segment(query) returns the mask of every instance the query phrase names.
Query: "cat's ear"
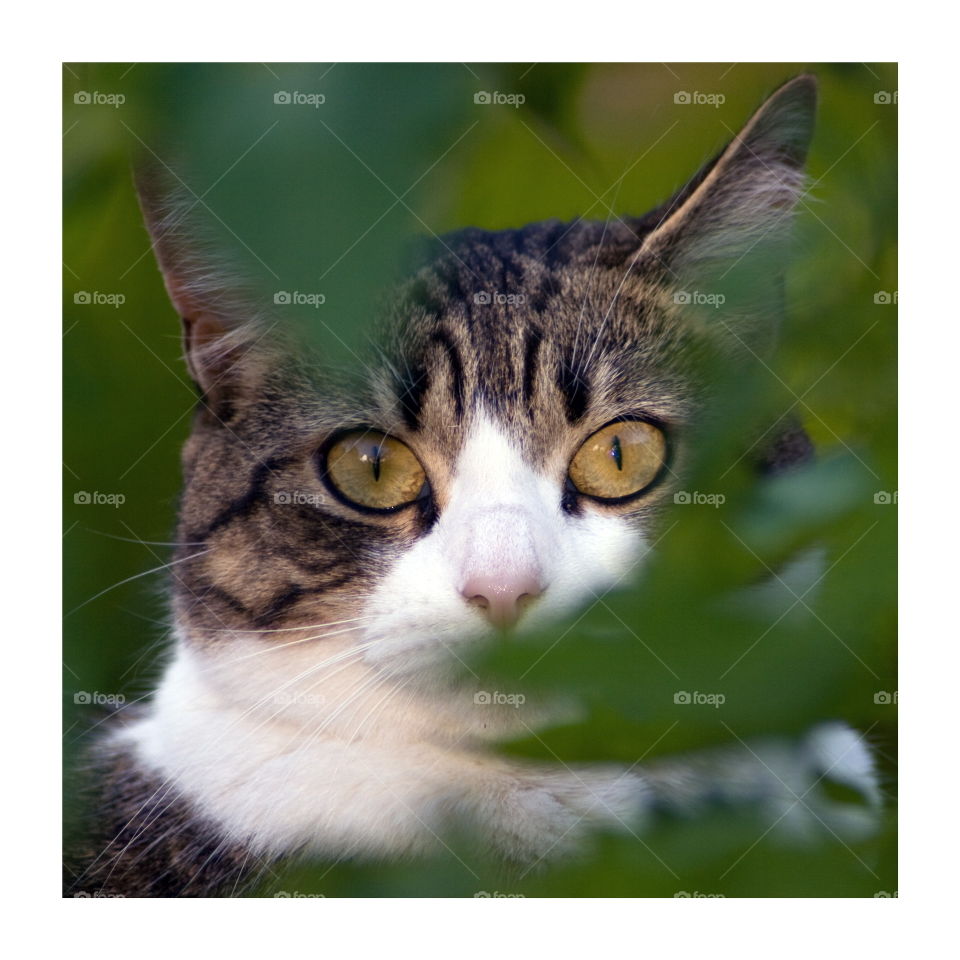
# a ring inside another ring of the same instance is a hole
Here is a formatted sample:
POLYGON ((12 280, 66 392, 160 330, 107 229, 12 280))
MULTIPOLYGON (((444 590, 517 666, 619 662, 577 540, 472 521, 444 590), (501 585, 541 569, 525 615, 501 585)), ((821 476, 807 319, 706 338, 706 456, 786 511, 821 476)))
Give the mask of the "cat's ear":
POLYGON ((238 364, 256 342, 258 325, 251 299, 231 267, 203 237, 197 212, 203 205, 168 173, 154 164, 144 163, 135 170, 135 180, 138 197, 155 256, 161 271, 170 300, 181 318, 185 360, 191 376, 209 402, 228 391, 238 364))
POLYGON ((817 96, 817 81, 812 75, 799 75, 782 86, 768 98, 726 148, 666 205, 657 211, 654 226, 644 238, 638 258, 663 265, 668 279, 684 283, 729 267, 755 250, 767 255, 788 237, 794 208, 805 187, 804 165, 813 130, 817 96))

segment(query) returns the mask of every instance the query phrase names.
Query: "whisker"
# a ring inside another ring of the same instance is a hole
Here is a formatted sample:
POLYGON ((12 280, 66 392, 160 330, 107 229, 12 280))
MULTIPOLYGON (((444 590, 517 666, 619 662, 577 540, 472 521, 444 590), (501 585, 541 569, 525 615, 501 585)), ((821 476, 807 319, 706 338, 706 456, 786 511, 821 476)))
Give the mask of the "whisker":
MULTIPOLYGON (((84 728, 82 732, 70 742, 71 745, 76 743, 88 736, 90 732, 96 729, 103 724, 114 719, 117 714, 109 714, 88 727, 84 728)), ((150 697, 152 693, 148 693, 129 701, 124 701, 123 708, 127 708, 143 701, 150 697)))
POLYGON ((357 737, 364 725, 371 722, 375 715, 382 711, 393 697, 397 696, 405 687, 410 681, 404 678, 399 684, 393 683, 389 686, 385 695, 372 707, 350 735, 348 741, 353 742, 357 737))
MULTIPOLYGON (((317 629, 340 623, 352 622, 352 618, 339 621, 332 621, 328 623, 321 623, 307 624, 282 628, 204 628, 203 633, 246 634, 257 635, 300 631, 317 629)), ((356 618, 361 619, 371 618, 376 615, 369 615, 356 618)))
MULTIPOLYGON (((176 787, 173 777, 165 777, 154 791, 141 804, 115 836, 91 862, 77 880, 81 879, 100 861, 111 845, 118 840, 155 798, 160 797, 158 803, 163 803, 173 789, 174 795, 164 806, 156 811, 148 822, 142 824, 121 850, 114 857, 114 864, 107 876, 108 879, 129 848, 184 792, 176 787)), ((255 703, 243 710, 227 726, 207 747, 211 748, 215 746, 236 726, 251 713, 277 696, 282 690, 308 676, 348 657, 358 655, 377 641, 369 641, 312 666, 285 682, 255 703)), ((246 735, 249 738, 281 711, 277 710, 271 717, 254 726, 246 735)))
POLYGON ((105 594, 122 585, 171 567, 197 558, 206 554, 210 550, 204 550, 139 573, 124 579, 104 589, 80 604, 64 615, 64 619, 68 618, 74 613, 105 594))
POLYGON ((124 537, 89 528, 83 528, 87 532, 110 539, 147 546, 167 546, 172 547, 201 546, 205 545, 205 541, 187 542, 174 542, 150 541, 137 538, 124 537))
MULTIPOLYGON (((307 688, 307 693, 316 688, 318 684, 327 682, 331 678, 346 669, 352 665, 348 656, 344 655, 343 658, 346 662, 342 663, 337 669, 323 675, 307 688)), ((278 710, 255 727, 251 734, 265 724, 271 721, 283 711, 283 705, 278 710)), ((303 724, 300 728, 296 735, 291 739, 291 743, 297 740, 307 725, 303 724)), ((302 679, 309 675, 312 671, 309 670, 300 675, 302 679)), ((363 651, 352 650, 348 653, 357 653, 363 651)), ((361 677, 361 682, 366 679, 361 677)), ((336 659, 332 657, 330 662, 336 659)))
MULTIPOLYGON (((270 646, 265 649, 246 654, 228 661, 227 665, 267 654, 287 647, 349 633, 353 631, 355 627, 348 627, 341 630, 333 631, 270 646)), ((367 617, 362 617, 351 620, 340 621, 330 625, 359 622, 371 618, 367 617)))
POLYGON ((355 690, 341 702, 334 712, 324 719, 317 729, 300 748, 301 751, 312 745, 315 741, 346 709, 352 703, 368 690, 384 679, 376 673, 360 679, 355 690))

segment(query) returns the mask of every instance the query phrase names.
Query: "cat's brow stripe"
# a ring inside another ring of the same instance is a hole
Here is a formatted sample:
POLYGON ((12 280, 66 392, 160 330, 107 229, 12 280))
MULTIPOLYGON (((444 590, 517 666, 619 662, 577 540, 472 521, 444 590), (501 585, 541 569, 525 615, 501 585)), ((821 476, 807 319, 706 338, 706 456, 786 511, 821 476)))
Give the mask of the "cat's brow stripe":
POLYGON ((409 429, 416 431, 420 429, 420 421, 424 399, 430 387, 430 380, 429 371, 424 367, 418 367, 414 373, 410 374, 409 379, 400 382, 398 393, 398 404, 402 418, 409 429))
MULTIPOLYGON (((514 251, 509 255, 504 257, 502 264, 502 278, 500 282, 503 293, 518 293, 526 288, 524 283, 526 272, 525 266, 518 256, 518 251, 514 251)), ((521 238, 514 238, 518 245, 518 249, 523 242, 521 238)))
POLYGON ((532 402, 539 354, 543 339, 541 331, 537 328, 532 327, 526 332, 524 354, 522 393, 524 402, 527 406, 529 415, 533 417, 533 406, 532 402))
POLYGON ((531 298, 530 302, 530 306, 533 311, 537 313, 543 313, 547 308, 551 299, 560 296, 561 292, 561 286, 555 277, 551 274, 545 274, 541 280, 538 288, 531 298))
POLYGON ((584 374, 567 362, 561 361, 558 366, 557 379, 557 384, 565 399, 567 419, 572 424, 580 421, 588 408, 590 396, 590 388, 584 374))
POLYGON ((445 329, 441 329, 433 334, 431 340, 443 347, 446 352, 450 367, 455 408, 457 422, 462 421, 464 409, 464 375, 462 358, 453 340, 445 329))

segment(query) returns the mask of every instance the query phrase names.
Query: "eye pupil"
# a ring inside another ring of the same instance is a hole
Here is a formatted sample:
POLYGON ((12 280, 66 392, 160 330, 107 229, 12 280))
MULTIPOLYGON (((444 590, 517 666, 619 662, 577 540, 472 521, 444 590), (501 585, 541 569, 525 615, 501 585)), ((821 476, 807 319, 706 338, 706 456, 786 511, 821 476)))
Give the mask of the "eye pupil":
POLYGON ((619 471, 623 471, 623 461, 621 444, 619 436, 613 436, 610 453, 619 471))
POLYGON ((568 477, 577 492, 601 501, 623 502, 649 488, 657 479, 666 463, 667 443, 665 433, 653 423, 643 420, 622 420, 611 423, 597 431, 584 442, 569 464, 568 477))
POLYGON ((352 505, 377 511, 391 511, 412 503, 422 496, 428 485, 424 469, 410 448, 395 438, 370 429, 343 432, 329 446, 321 451, 320 469, 323 479, 336 495, 352 505))

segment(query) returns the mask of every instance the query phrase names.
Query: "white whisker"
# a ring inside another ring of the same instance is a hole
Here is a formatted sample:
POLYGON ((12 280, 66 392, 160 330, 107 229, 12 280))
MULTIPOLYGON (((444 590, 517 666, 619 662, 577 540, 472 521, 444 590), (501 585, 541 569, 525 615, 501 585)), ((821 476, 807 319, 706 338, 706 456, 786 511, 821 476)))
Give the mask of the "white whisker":
POLYGON ((114 589, 125 584, 160 571, 188 561, 204 555, 211 551, 205 550, 167 563, 124 579, 102 590, 75 607, 64 616, 65 619, 88 604, 114 589))

